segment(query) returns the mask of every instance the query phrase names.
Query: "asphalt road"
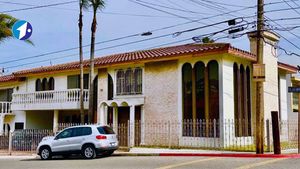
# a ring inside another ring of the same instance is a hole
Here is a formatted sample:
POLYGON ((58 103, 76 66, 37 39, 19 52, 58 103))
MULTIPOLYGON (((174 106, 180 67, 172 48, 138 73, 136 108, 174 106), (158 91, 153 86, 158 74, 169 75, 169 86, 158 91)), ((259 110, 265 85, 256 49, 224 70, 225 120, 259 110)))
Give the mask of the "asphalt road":
POLYGON ((273 169, 295 169, 299 168, 300 164, 300 159, 264 158, 230 158, 208 157, 159 157, 155 156, 141 157, 133 157, 115 156, 111 156, 113 157, 99 158, 92 160, 85 160, 80 158, 64 159, 55 159, 47 161, 43 161, 39 159, 31 157, 20 157, 0 158, 0 169, 101 169, 168 169, 172 168, 191 169, 246 169, 250 168, 273 169))

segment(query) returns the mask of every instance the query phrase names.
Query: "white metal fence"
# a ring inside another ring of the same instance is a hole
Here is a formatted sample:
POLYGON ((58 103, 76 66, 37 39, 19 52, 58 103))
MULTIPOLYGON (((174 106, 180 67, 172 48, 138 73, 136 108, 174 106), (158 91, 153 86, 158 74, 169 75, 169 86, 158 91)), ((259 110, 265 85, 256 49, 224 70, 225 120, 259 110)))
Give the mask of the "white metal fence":
MULTIPOLYGON (((133 146, 140 147, 156 147, 179 148, 185 148, 208 149, 217 150, 240 151, 255 151, 255 138, 253 137, 255 127, 254 123, 249 124, 243 121, 225 120, 223 123, 216 120, 186 120, 182 122, 170 121, 148 121, 143 123, 140 121, 135 121, 135 123, 110 124, 117 134, 120 146, 125 147, 133 146)), ((46 136, 50 136, 54 135, 53 130, 16 130, 9 135, 11 136, 0 136, 0 151, 17 152, 34 152, 42 138, 46 136)), ((281 149, 296 149, 298 146, 298 121, 282 121, 278 124, 280 125, 281 149)), ((268 119, 265 123, 265 151, 273 151, 272 125, 268 119)), ((78 123, 60 123, 58 127, 61 130, 67 127, 79 125, 78 123)))

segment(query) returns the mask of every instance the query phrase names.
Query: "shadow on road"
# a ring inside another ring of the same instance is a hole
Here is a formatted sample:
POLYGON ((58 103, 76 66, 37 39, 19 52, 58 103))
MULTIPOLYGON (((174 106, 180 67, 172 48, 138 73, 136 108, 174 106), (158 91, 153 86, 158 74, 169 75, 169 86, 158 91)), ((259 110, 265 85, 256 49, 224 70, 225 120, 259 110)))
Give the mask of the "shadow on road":
POLYGON ((84 160, 84 161, 88 160, 92 160, 101 159, 107 158, 107 156, 98 156, 94 159, 85 159, 81 156, 77 156, 73 155, 75 156, 71 156, 67 158, 65 158, 61 156, 55 156, 50 160, 41 160, 40 157, 38 157, 31 159, 23 159, 19 161, 57 161, 72 160, 84 160))

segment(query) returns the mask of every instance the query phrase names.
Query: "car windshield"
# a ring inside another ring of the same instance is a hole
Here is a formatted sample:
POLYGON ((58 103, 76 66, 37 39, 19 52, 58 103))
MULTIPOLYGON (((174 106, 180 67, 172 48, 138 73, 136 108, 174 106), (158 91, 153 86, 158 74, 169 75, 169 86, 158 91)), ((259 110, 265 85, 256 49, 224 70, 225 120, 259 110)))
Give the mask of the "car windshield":
POLYGON ((115 134, 113 130, 111 128, 107 126, 102 126, 104 127, 97 127, 98 130, 100 134, 115 134))

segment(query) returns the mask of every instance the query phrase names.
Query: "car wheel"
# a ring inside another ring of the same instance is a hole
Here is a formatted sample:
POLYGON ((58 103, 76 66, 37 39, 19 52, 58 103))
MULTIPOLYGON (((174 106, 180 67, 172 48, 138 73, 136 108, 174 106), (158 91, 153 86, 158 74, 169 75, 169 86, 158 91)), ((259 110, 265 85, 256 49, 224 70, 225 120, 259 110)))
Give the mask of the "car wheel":
POLYGON ((52 158, 51 152, 50 148, 46 147, 42 147, 40 150, 40 156, 42 160, 48 160, 52 158))
POLYGON ((96 155, 95 148, 91 145, 87 145, 83 147, 82 150, 82 156, 86 159, 92 159, 96 157, 96 155))

